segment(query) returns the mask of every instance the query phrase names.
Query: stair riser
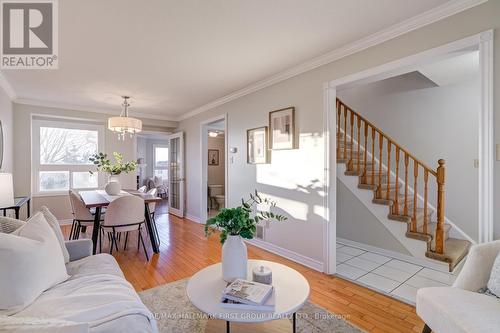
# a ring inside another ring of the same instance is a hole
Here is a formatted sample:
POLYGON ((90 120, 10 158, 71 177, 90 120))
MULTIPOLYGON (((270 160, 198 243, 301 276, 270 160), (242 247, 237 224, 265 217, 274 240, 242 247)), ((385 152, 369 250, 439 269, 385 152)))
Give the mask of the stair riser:
MULTIPOLYGON (((370 171, 367 171, 364 176, 361 177, 360 183, 364 184, 368 184, 373 185, 371 184, 378 185, 379 183, 379 174, 374 172, 374 176, 373 178, 370 171), (373 184, 372 181, 372 177, 373 179, 373 184)), ((383 173, 381 178, 381 182, 386 184, 389 178, 387 174, 388 173, 383 173)))
MULTIPOLYGON (((412 217, 408 216, 398 215, 388 215, 388 218, 392 220, 397 221, 408 223, 412 222, 412 217)), ((417 231, 422 232, 424 223, 424 218, 423 214, 418 215, 417 213, 417 231)), ((428 226, 431 220, 432 222, 432 213, 427 216, 428 226)))

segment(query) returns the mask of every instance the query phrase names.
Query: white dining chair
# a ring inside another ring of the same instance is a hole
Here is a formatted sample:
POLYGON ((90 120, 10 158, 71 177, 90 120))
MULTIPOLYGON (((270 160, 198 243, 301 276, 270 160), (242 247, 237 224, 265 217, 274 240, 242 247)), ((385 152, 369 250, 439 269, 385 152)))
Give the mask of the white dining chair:
MULTIPOLYGON (((147 259, 149 260, 148 254, 145 245, 141 232, 143 226, 145 222, 144 215, 144 200, 137 196, 131 195, 127 195, 117 198, 108 205, 104 221, 101 225, 101 229, 109 235, 111 240, 110 247, 110 254, 112 254, 114 245, 118 252, 118 243, 117 234, 125 232, 126 234, 124 248, 125 250, 128 240, 128 233, 132 231, 138 231, 138 242, 137 246, 139 251, 141 242, 147 259)), ((99 242, 100 251, 102 251, 102 241, 99 242)))
POLYGON ((141 186, 140 189, 139 187, 137 191, 141 193, 145 193, 147 189, 147 186, 143 185, 145 186, 141 186))
POLYGON ((82 228, 91 227, 94 225, 94 215, 91 210, 86 207, 81 197, 77 192, 73 190, 69 190, 69 196, 73 217, 73 221, 72 226, 70 232, 69 239, 78 239, 80 235, 82 228))
MULTIPOLYGON (((151 220, 153 223, 155 229, 156 237, 158 241, 158 244, 162 244, 161 243, 159 236, 158 230, 155 218, 156 202, 150 202, 149 204, 148 202, 149 213, 150 211, 151 220)), ((148 194, 156 197, 158 193, 158 192, 157 188, 154 188, 150 190, 146 193, 148 194)))

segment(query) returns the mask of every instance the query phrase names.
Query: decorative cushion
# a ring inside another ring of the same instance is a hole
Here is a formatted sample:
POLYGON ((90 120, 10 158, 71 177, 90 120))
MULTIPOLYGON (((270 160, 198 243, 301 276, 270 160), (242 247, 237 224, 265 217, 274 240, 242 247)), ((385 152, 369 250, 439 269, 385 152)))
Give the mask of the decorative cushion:
POLYGON ((500 297, 500 252, 496 257, 496 258, 492 267, 489 280, 487 284, 487 289, 486 293, 498 297, 500 297))
POLYGON ((8 315, 16 313, 31 303, 44 291, 64 281, 68 278, 63 255, 57 238, 41 212, 38 212, 22 226, 11 234, 0 233, 0 278, 0 315, 8 315))
POLYGON ((79 323, 58 319, 44 318, 26 317, 4 316, 0 316, 0 332, 7 332, 11 333, 18 332, 28 333, 32 332, 43 333, 85 333, 89 332, 89 325, 86 323, 79 323))
POLYGON ((19 220, 7 217, 0 217, 0 233, 4 233, 9 234, 18 229, 26 223, 26 222, 19 220))
POLYGON ((42 212, 46 220, 54 232, 58 240, 63 254, 65 264, 66 263, 68 263, 70 259, 70 256, 64 242, 64 238, 61 230, 59 222, 57 219, 50 211, 46 206, 42 206, 41 208, 41 212, 42 212))
POLYGON ((163 185, 162 179, 160 177, 156 176, 154 176, 153 179, 153 181, 156 187, 163 185))

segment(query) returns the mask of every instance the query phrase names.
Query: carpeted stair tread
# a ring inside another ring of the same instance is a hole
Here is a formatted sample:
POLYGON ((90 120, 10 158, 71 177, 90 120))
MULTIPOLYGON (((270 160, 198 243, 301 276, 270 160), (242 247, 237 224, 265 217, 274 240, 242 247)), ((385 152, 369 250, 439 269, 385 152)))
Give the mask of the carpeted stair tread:
POLYGON ((449 269, 451 273, 457 264, 466 256, 469 248, 471 244, 469 241, 460 239, 453 238, 449 238, 445 243, 445 247, 444 254, 439 254, 435 252, 431 251, 426 251, 426 256, 433 259, 446 262, 449 264, 449 269))

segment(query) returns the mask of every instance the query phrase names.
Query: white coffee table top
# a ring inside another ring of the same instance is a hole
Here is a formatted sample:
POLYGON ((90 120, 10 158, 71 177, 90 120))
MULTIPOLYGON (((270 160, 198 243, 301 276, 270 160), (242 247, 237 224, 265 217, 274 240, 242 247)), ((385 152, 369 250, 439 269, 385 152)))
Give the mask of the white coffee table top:
POLYGON ((273 276, 273 285, 275 289, 275 311, 263 311, 241 310, 221 307, 220 304, 222 293, 227 284, 222 278, 222 269, 220 263, 204 268, 191 277, 187 286, 187 295, 193 305, 201 311, 216 318, 229 321, 238 322, 263 322, 277 319, 281 319, 294 313, 302 307, 309 297, 310 288, 308 283, 304 276, 295 270, 284 265, 268 261, 258 260, 248 260, 248 280, 252 279, 252 271, 253 267, 264 265, 271 268, 273 276))

